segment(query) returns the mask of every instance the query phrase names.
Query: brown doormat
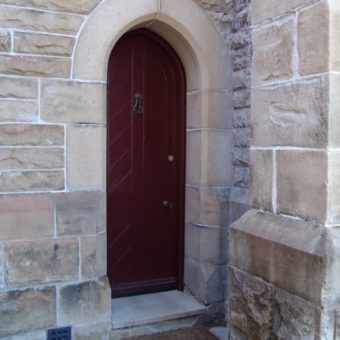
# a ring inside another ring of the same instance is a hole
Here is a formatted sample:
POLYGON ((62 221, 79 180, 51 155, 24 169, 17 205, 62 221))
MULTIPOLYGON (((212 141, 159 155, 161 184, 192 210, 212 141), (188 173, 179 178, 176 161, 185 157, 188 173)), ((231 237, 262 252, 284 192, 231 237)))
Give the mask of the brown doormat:
POLYGON ((162 333, 131 338, 131 340, 214 340, 219 339, 213 335, 208 329, 202 326, 198 326, 200 327, 195 327, 189 328, 170 331, 162 333))

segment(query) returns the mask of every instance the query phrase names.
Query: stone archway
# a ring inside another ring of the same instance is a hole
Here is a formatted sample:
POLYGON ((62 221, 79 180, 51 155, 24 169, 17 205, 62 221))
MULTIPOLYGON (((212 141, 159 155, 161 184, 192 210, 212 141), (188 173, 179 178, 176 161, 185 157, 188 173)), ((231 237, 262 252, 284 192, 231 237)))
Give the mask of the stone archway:
MULTIPOLYGON (((153 31, 168 41, 177 52, 183 63, 187 77, 187 158, 186 181, 186 206, 185 287, 206 304, 223 302, 225 296, 226 242, 226 226, 223 222, 222 210, 218 204, 214 204, 231 184, 232 163, 231 159, 232 141, 231 121, 232 108, 231 64, 229 55, 220 36, 201 8, 192 1, 170 0, 105 0, 96 8, 85 23, 79 35, 74 53, 74 59, 71 78, 75 81, 106 84, 107 63, 110 53, 118 39, 127 31, 140 27, 145 27, 153 31)), ((102 163, 97 165, 99 173, 105 178, 105 157, 101 157, 102 163)))

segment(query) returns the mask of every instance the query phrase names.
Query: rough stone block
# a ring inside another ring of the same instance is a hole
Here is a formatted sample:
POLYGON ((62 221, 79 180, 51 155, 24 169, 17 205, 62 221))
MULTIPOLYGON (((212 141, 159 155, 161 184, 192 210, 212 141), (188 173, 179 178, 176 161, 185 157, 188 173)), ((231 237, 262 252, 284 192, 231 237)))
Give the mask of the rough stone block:
POLYGON ((290 215, 299 216, 305 219, 325 222, 327 213, 327 153, 322 151, 318 152, 306 151, 279 151, 277 154, 277 206, 278 212, 290 215))
POLYGON ((187 133, 186 142, 186 183, 192 185, 200 185, 201 167, 201 156, 202 158, 201 152, 202 142, 201 133, 198 131, 191 131, 187 133))
POLYGON ((41 95, 41 118, 46 121, 51 122, 74 123, 93 123, 104 124, 106 121, 106 86, 99 84, 94 84, 60 81, 46 80, 42 82, 41 95))
POLYGON ((186 221, 191 222, 209 225, 219 226, 220 225, 228 225, 228 218, 227 220, 228 213, 228 190, 220 188, 202 188, 187 186, 186 191, 186 221))
POLYGON ((112 326, 110 322, 106 321, 107 322, 102 322, 98 323, 85 325, 81 326, 77 326, 73 327, 73 339, 76 340, 107 340, 112 339, 112 326))
POLYGON ((0 148, 0 170, 12 170, 35 169, 60 169, 64 168, 64 148, 0 148))
POLYGON ((237 167, 233 167, 233 186, 236 187, 245 188, 249 188, 250 174, 250 170, 249 168, 237 167))
POLYGON ((55 125, 35 125, 13 124, 5 124, 0 126, 0 145, 5 146, 17 146, 21 145, 42 146, 59 146, 64 145, 64 127, 55 125))
POLYGON ((4 74, 13 75, 25 76, 46 77, 51 77, 66 78, 70 76, 71 66, 71 60, 67 58, 60 58, 32 56, 18 56, 0 55, 0 73, 4 74))
POLYGON ((299 13, 298 24, 298 42, 299 64, 299 73, 302 75, 306 75, 317 74, 327 72, 329 64, 329 16, 328 1, 319 1, 316 5, 308 7, 307 9, 303 10, 299 13))
POLYGON ((322 305, 322 292, 326 267, 326 258, 325 247, 326 229, 320 225, 252 210, 251 210, 230 226, 229 241, 229 260, 231 265, 276 285, 285 290, 317 305, 322 305))
POLYGON ((4 241, 7 240, 17 240, 24 239, 26 240, 44 238, 50 237, 54 235, 54 206, 52 197, 48 194, 44 195, 0 195, 0 239, 4 241))
POLYGON ((185 287, 201 300, 203 303, 208 304, 224 301, 225 297, 226 283, 226 265, 201 264, 189 258, 185 258, 185 262, 184 279, 185 287))
POLYGON ((43 34, 24 33, 20 32, 15 32, 14 39, 14 52, 23 53, 43 55, 68 56, 72 56, 73 48, 75 43, 75 39, 70 37, 62 36, 58 36, 43 34))
POLYGON ((106 233, 95 236, 89 236, 81 238, 81 271, 82 279, 90 279, 102 276, 106 274, 107 266, 107 260, 106 262, 107 252, 106 233))
POLYGON ((245 188, 239 188, 233 187, 235 188, 231 188, 230 192, 229 201, 229 223, 227 224, 230 224, 237 220, 245 213, 250 209, 251 209, 251 201, 250 196, 249 189, 245 188))
POLYGON ((38 191, 50 191, 63 190, 65 186, 64 181, 64 171, 15 171, 11 172, 0 172, 0 192, 23 192, 27 191, 31 192, 38 191))
POLYGON ((246 148, 241 148, 235 147, 233 150, 233 166, 240 167, 249 167, 250 165, 250 149, 246 148))
POLYGON ((61 282, 69 280, 77 280, 79 272, 79 248, 78 239, 74 238, 64 239, 56 239, 31 241, 11 243, 5 244, 4 252, 5 262, 5 282, 8 287, 20 287, 34 284, 38 284, 54 282, 61 282))
POLYGON ((0 98, 9 98, 32 99, 37 99, 38 95, 38 83, 36 79, 11 78, 4 77, 0 77, 0 98))
POLYGON ((20 122, 32 122, 37 120, 38 110, 38 106, 37 102, 27 101, 4 100, 0 100, 0 122, 16 121, 20 122))
POLYGON ((317 78, 312 80, 280 86, 254 89, 252 93, 253 123, 253 144, 256 146, 287 146, 310 147, 321 147, 327 144, 328 89, 323 78, 317 78))
POLYGON ((247 89, 251 87, 251 79, 250 70, 248 69, 244 69, 240 70, 233 72, 233 89, 236 90, 247 89))
POLYGON ((72 193, 61 193, 56 195, 56 210, 57 232, 59 236, 74 235, 95 235, 100 230, 105 230, 106 226, 106 216, 105 212, 106 208, 105 196, 106 192, 76 192, 72 193))
POLYGON ((59 320, 61 325, 76 324, 83 324, 109 320, 111 316, 111 291, 107 277, 96 280, 83 282, 67 286, 60 288, 59 297, 59 304, 60 308, 59 313, 59 320))
POLYGON ((40 329, 47 329, 56 325, 56 292, 54 287, 45 287, 47 288, 36 289, 32 289, 4 292, 6 293, 0 293, 0 318, 1 322, 0 333, 1 337, 9 336, 18 333, 29 332, 40 329))
MULTIPOLYGON (((76 35, 84 19, 80 16, 66 14, 46 12, 29 9, 25 9, 21 8, 0 6, 0 28, 13 28, 34 31, 42 31, 76 35)), ((17 1, 15 4, 18 5, 17 1)))
POLYGON ((227 253, 226 249, 228 233, 227 227, 215 227, 186 223, 185 230, 185 248, 186 256, 196 261, 201 263, 219 265, 226 264, 227 260, 227 253))
POLYGON ((67 180, 68 188, 73 191, 80 190, 105 190, 106 182, 106 129, 102 127, 84 126, 70 126, 67 130, 67 180))
POLYGON ((231 128, 232 120, 232 109, 233 105, 232 92, 212 91, 204 90, 206 91, 196 91, 187 95, 187 128, 231 128))
POLYGON ((234 109, 241 109, 246 108, 251 106, 251 93, 250 89, 242 89, 234 92, 233 96, 234 100, 234 109))
POLYGON ((293 18, 281 23, 275 23, 269 26, 261 27, 257 28, 252 31, 252 37, 254 49, 253 60, 253 64, 252 81, 255 86, 267 81, 274 82, 291 78, 293 74, 293 63, 295 24, 293 18))
POLYGON ((273 164, 273 151, 264 151, 252 150, 251 155, 251 165, 250 167, 251 171, 250 188, 252 199, 252 203, 254 208, 262 210, 272 211, 272 202, 273 172, 274 171, 273 164))
POLYGON ((0 31, 0 51, 3 52, 10 52, 11 48, 11 36, 10 32, 6 31, 0 31))
POLYGON ((234 110, 233 119, 233 127, 234 129, 241 128, 249 128, 251 125, 251 109, 249 108, 245 108, 243 109, 236 109, 234 110))
POLYGON ((260 23, 266 20, 280 16, 281 16, 297 8, 305 6, 309 4, 311 0, 289 0, 285 1, 275 0, 252 0, 252 24, 255 25, 260 23))
POLYGON ((18 6, 38 8, 50 10, 55 11, 70 12, 81 13, 86 14, 92 11, 92 10, 101 0, 71 0, 73 1, 65 0, 2 0, 2 3, 11 5, 13 4, 18 6))

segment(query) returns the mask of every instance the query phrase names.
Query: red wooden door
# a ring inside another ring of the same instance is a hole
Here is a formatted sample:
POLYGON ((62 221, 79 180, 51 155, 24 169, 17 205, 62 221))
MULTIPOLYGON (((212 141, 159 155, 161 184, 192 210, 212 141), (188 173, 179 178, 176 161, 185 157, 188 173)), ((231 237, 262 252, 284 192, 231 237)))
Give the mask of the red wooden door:
POLYGON ((148 30, 138 30, 124 35, 114 49, 110 57, 108 71, 108 144, 107 187, 108 275, 113 295, 135 293, 177 288, 181 290, 183 266, 184 147, 185 125, 185 81, 184 74, 180 61, 168 44, 148 30))

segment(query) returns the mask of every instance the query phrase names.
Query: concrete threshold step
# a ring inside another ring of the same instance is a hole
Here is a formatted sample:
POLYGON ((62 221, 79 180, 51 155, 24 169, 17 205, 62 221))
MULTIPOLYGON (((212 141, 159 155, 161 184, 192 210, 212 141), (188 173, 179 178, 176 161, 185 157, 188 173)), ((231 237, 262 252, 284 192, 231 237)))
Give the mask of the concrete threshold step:
POLYGON ((142 326, 152 324, 167 322, 179 319, 191 318, 201 314, 206 310, 205 306, 200 304, 191 296, 179 291, 169 291, 121 298, 116 298, 112 300, 112 326, 114 331, 121 329, 142 326))

